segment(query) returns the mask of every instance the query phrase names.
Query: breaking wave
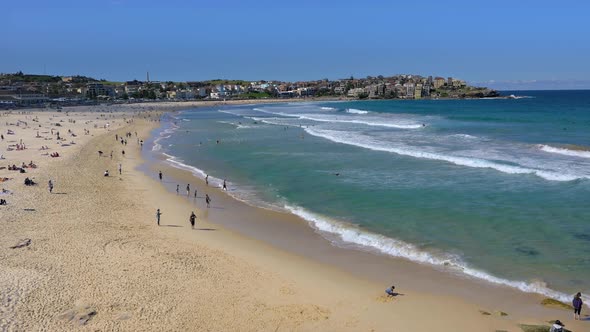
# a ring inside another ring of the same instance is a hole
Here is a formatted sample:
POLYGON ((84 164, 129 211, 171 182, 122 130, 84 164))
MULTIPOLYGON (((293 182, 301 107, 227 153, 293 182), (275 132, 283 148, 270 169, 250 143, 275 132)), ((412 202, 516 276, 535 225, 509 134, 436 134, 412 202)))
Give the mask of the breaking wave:
POLYGON ((459 256, 442 253, 433 253, 422 250, 411 244, 378 234, 365 231, 351 225, 334 220, 308 211, 300 207, 285 205, 287 210, 305 220, 320 233, 333 235, 325 238, 336 245, 342 244, 329 239, 335 237, 341 242, 354 245, 366 251, 375 251, 382 254, 405 259, 415 262, 446 268, 450 268, 459 273, 495 284, 511 287, 524 292, 540 294, 566 302, 571 301, 571 296, 551 289, 543 281, 526 281, 510 280, 494 276, 486 272, 469 266, 459 256))
POLYGON ((582 150, 577 150, 564 148, 560 148, 547 145, 539 145, 539 149, 544 151, 546 152, 564 155, 585 158, 590 158, 590 151, 582 150))
POLYGON ((367 114, 370 112, 368 111, 351 108, 346 110, 347 113, 356 114, 367 114))
POLYGON ((586 179, 590 177, 564 173, 547 170, 535 169, 514 165, 503 164, 483 159, 448 155, 417 150, 410 147, 398 147, 386 146, 379 142, 375 142, 362 136, 347 132, 306 128, 305 131, 311 135, 324 138, 334 142, 356 146, 376 151, 388 152, 411 157, 443 161, 449 162, 458 165, 477 168, 490 168, 508 174, 532 174, 551 181, 571 181, 579 179, 586 179))

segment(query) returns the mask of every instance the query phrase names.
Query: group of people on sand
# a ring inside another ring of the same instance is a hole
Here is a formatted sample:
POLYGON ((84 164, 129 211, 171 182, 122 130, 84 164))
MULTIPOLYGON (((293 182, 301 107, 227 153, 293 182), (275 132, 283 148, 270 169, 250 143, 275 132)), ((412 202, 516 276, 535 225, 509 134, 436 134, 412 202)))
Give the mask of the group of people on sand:
POLYGON ((11 171, 19 171, 22 173, 26 173, 25 169, 30 168, 37 168, 37 165, 32 161, 28 164, 22 163, 21 167, 17 167, 15 164, 11 165, 9 165, 7 169, 11 171))
MULTIPOLYGON (((574 320, 582 320, 581 315, 581 310, 583 305, 583 301, 581 297, 583 295, 579 291, 574 297, 572 301, 572 305, 574 310, 574 320)), ((560 320, 556 320, 552 325, 549 332, 564 332, 565 325, 560 320)), ((386 289, 385 292, 387 295, 387 297, 394 297, 398 295, 398 293, 394 291, 396 286, 392 286, 386 289)))
MULTIPOLYGON (((193 210, 189 219, 192 228, 194 228, 196 217, 193 210)), ((212 201, 211 197, 207 194, 205 194, 205 201, 207 208, 211 208, 210 207, 212 201)), ((161 213, 160 209, 157 209, 156 216, 157 224, 160 225, 160 221, 162 213, 161 213)), ((186 184, 186 194, 189 198, 191 194, 191 188, 190 184, 186 184)), ((163 175, 162 171, 158 171, 158 177, 161 182, 163 179, 163 175)), ((178 183, 176 186, 176 194, 178 195, 180 190, 180 186, 178 183)), ((223 189, 227 191, 227 184, 224 179, 223 185, 223 189)), ((197 198, 197 189, 195 189, 193 194, 195 199, 197 198)), ((205 176, 206 185, 208 185, 208 175, 205 176)))

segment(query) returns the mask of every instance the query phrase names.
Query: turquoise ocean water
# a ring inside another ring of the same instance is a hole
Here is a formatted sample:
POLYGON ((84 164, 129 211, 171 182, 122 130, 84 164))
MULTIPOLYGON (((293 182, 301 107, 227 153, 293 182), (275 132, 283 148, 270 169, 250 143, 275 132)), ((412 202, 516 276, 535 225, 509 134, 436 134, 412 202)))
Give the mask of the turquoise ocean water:
POLYGON ((232 195, 253 205, 296 213, 336 244, 403 258, 425 264, 440 266, 455 273, 567 300, 574 291, 590 294, 590 150, 590 118, 590 91, 531 91, 515 93, 526 97, 515 99, 323 102, 219 107, 185 111, 165 116, 163 126, 155 135, 154 151, 167 154, 170 164, 192 170, 197 177, 210 174, 210 181, 218 185, 226 177, 232 195))

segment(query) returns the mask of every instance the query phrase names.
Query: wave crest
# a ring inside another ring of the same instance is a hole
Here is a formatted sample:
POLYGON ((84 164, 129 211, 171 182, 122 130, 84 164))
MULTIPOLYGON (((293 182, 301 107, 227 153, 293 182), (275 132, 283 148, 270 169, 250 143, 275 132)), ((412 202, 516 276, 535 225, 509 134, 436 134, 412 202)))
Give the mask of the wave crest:
POLYGON ((412 157, 450 162, 457 165, 478 168, 489 168, 497 170, 504 173, 513 174, 532 174, 551 181, 571 181, 579 179, 586 179, 590 177, 557 172, 546 170, 535 169, 518 166, 503 164, 483 159, 456 156, 446 155, 437 153, 415 150, 405 147, 393 147, 380 145, 376 143, 365 140, 358 136, 352 137, 347 137, 348 133, 330 130, 320 130, 312 128, 306 128, 305 131, 311 135, 325 138, 334 142, 356 146, 376 151, 388 152, 412 157))
POLYGON ((546 152, 564 155, 585 158, 590 158, 590 151, 580 150, 576 150, 564 148, 555 147, 547 145, 539 145, 539 149, 546 152))
POLYGON ((514 288, 524 292, 539 294, 566 302, 570 301, 572 296, 550 289, 544 281, 526 281, 510 280, 494 276, 484 271, 473 268, 454 255, 430 253, 419 249, 414 245, 378 234, 367 232, 346 224, 338 222, 308 211, 300 207, 285 205, 287 210, 305 220, 315 229, 322 233, 328 233, 335 236, 345 243, 356 245, 369 251, 374 251, 391 256, 406 259, 415 262, 442 267, 452 267, 456 271, 468 276, 495 284, 514 288))

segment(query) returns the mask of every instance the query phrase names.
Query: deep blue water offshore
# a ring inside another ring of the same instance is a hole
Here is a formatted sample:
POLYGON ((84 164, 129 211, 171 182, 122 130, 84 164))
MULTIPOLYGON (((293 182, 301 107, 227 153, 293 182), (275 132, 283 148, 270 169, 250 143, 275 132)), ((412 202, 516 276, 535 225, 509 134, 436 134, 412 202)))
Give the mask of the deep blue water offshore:
POLYGON ((166 116, 154 149, 167 153, 172 164, 191 166, 196 176, 208 173, 214 183, 227 177, 233 195, 254 205, 293 212, 303 217, 314 227, 339 243, 441 267, 456 273, 568 300, 573 292, 590 293, 590 99, 590 91, 523 91, 515 93, 526 97, 516 99, 322 102, 205 108, 190 110, 166 116))

